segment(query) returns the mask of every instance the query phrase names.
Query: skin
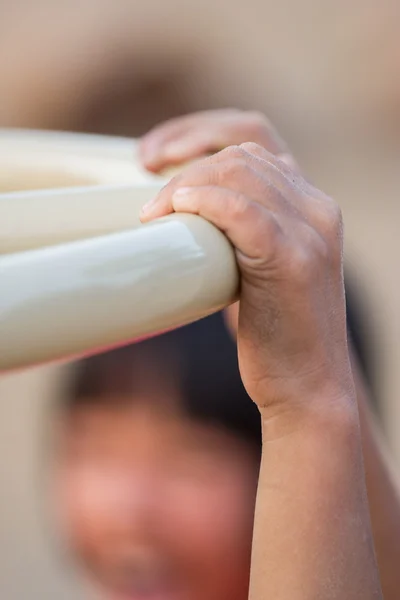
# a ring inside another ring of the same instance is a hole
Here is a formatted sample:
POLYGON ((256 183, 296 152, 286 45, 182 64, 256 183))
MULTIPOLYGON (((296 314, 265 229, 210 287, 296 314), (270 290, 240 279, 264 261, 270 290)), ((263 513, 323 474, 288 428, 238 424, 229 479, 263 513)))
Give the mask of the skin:
POLYGON ((341 214, 337 204, 314 187, 284 161, 260 145, 251 142, 230 147, 189 167, 171 181, 143 211, 142 218, 145 222, 175 212, 186 212, 202 215, 225 233, 235 249, 241 280, 237 341, 241 376, 248 393, 260 410, 263 432, 263 448, 255 515, 249 598, 256 600, 318 600, 323 599, 374 600, 382 597, 373 543, 363 463, 362 444, 356 393, 346 335, 343 269, 343 228, 341 214))
MULTIPOLYGON (((55 486, 59 516, 76 556, 80 558, 100 594, 111 600, 243 600, 248 596, 251 544, 259 459, 250 445, 229 434, 187 419, 179 409, 182 400, 171 370, 157 367, 158 378, 153 380, 154 364, 142 364, 139 370, 143 377, 125 397, 108 396, 106 404, 93 403, 74 411, 61 422, 55 486)), ((380 597, 365 495, 365 479, 361 461, 361 447, 363 452, 373 531, 385 598, 395 599, 400 585, 396 558, 400 551, 400 515, 397 492, 368 407, 368 393, 355 360, 350 371, 349 355, 342 351, 346 344, 338 337, 329 366, 310 360, 305 369, 301 362, 302 348, 294 354, 292 344, 287 358, 296 359, 296 369, 277 376, 255 362, 247 382, 259 406, 264 429, 264 452, 258 493, 250 597, 301 598, 367 598, 380 597), (269 376, 254 386, 254 366, 269 376), (342 366, 341 385, 330 369, 335 363, 342 366), (355 404, 356 390, 361 436, 355 404)), ((254 139, 280 157, 279 167, 287 177, 286 165, 297 172, 289 182, 299 177, 300 169, 262 114, 233 111, 196 114, 163 124, 143 139, 141 148, 144 164, 158 171, 215 151, 220 145, 254 139), (173 152, 168 148, 175 135, 180 141, 173 152)), ((248 347, 263 359, 263 346, 251 327, 240 352, 242 373, 246 370, 248 347)), ((239 181, 225 172, 239 189, 252 181, 247 174, 241 181, 242 155, 232 171, 239 181)), ((275 350, 275 330, 288 315, 276 315, 273 329, 262 335, 275 350)), ((238 304, 226 313, 233 335, 238 335, 238 304)), ((261 292, 264 276, 257 273, 264 261, 256 260, 256 300, 261 292)), ((273 305, 263 302, 269 317, 274 316, 273 305)), ((286 280, 275 276, 272 281, 274 288, 286 280)), ((240 258, 248 269, 252 257, 240 258)), ((261 312, 257 324, 269 323, 261 312)), ((262 190, 262 179, 257 177, 257 191, 262 190)), ((308 193, 308 184, 301 184, 300 191, 308 193)), ((250 295, 252 312, 258 305, 250 295)), ((316 333, 325 331, 319 322, 316 333)), ((267 365, 275 366, 267 354, 267 365)), ((285 275, 280 265, 276 274, 285 275)), ((321 197, 318 208, 328 199, 321 197)), ((262 152, 256 147, 256 159, 262 152)))
POLYGON ((258 112, 245 112, 234 109, 224 109, 220 110, 199 112, 170 120, 157 126, 141 139, 139 150, 143 165, 149 170, 157 173, 177 167, 180 171, 183 163, 187 163, 217 152, 229 146, 249 141, 254 142, 266 148, 294 169, 299 170, 298 166, 285 143, 278 133, 267 120, 264 115, 258 112))
POLYGON ((100 597, 110 600, 243 600, 248 594, 251 547, 251 538, 258 473, 258 462, 254 448, 231 434, 185 417, 179 409, 181 402, 178 391, 162 377, 154 387, 148 379, 142 389, 124 397, 109 396, 104 404, 97 403, 74 410, 62 418, 58 437, 57 466, 53 480, 59 522, 64 526, 69 546, 89 574, 100 597))
MULTIPOLYGON (((140 149, 143 162, 149 170, 164 170, 171 165, 201 157, 223 147, 248 141, 256 142, 298 173, 300 169, 288 148, 265 117, 259 113, 234 110, 223 110, 199 113, 168 121, 153 129, 143 138, 140 149)), ((400 514, 399 487, 383 444, 381 436, 370 410, 369 392, 357 362, 352 356, 352 370, 356 392, 361 429, 364 462, 372 527, 384 597, 388 600, 397 600, 400 584, 400 575, 397 558, 400 554, 400 514)), ((236 336, 238 307, 234 306, 227 312, 227 320, 236 336)))

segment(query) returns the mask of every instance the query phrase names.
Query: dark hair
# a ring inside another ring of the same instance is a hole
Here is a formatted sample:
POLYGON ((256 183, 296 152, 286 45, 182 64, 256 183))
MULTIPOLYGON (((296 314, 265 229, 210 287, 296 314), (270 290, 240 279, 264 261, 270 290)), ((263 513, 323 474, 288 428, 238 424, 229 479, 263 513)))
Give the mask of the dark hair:
POLYGON ((183 411, 192 418, 202 420, 211 424, 221 426, 250 440, 258 442, 260 435, 260 421, 257 408, 248 396, 241 381, 238 365, 236 346, 225 325, 222 313, 218 313, 204 319, 153 338, 124 347, 84 359, 78 363, 63 395, 66 408, 82 406, 82 404, 108 402, 111 395, 125 397, 135 393, 140 385, 138 380, 143 378, 143 367, 151 366, 151 377, 159 380, 160 385, 164 385, 164 380, 172 379, 183 401, 183 411))
MULTIPOLYGON (((172 376, 183 400, 183 410, 191 417, 223 428, 257 445, 261 445, 260 419, 257 407, 248 396, 241 381, 238 365, 236 346, 226 328, 222 313, 218 313, 202 320, 145 341, 84 359, 79 362, 64 394, 64 408, 70 409, 88 403, 108 402, 111 395, 126 397, 136 392, 139 378, 143 379, 143 366, 151 367, 151 378, 159 378, 161 383, 172 376)), ((356 355, 368 381, 371 374, 369 359, 354 293, 347 292, 348 330, 356 355)))

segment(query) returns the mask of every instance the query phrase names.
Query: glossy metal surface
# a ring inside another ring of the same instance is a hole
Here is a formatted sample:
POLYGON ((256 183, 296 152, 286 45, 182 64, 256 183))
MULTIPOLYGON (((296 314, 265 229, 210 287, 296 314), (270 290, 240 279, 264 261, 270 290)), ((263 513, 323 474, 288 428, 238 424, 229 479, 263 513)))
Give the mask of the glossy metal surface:
MULTIPOLYGON (((65 188, 0 194, 0 370, 4 371, 95 352, 187 323, 220 309, 234 300, 239 283, 233 249, 222 233, 202 219, 192 215, 176 215, 142 226, 138 217, 141 204, 156 193, 165 180, 146 174, 133 159, 135 148, 130 140, 68 134, 38 134, 34 132, 3 132, 0 136, 0 164, 7 153, 10 169, 6 169, 8 188, 35 187, 28 174, 40 172, 41 181, 58 181, 65 188)), ((5 169, 3 163, 0 167, 0 183, 5 169)))
POLYGON ((126 230, 140 226, 139 213, 142 205, 156 195, 161 186, 157 183, 150 183, 146 185, 104 185, 35 191, 0 194, 0 254, 29 250, 46 246, 126 230))
POLYGON ((160 179, 144 170, 137 159, 137 142, 133 139, 108 136, 12 129, 0 129, 0 190, 4 191, 37 189, 95 184, 118 184, 131 183, 135 185, 145 185, 153 181, 160 181, 160 179))

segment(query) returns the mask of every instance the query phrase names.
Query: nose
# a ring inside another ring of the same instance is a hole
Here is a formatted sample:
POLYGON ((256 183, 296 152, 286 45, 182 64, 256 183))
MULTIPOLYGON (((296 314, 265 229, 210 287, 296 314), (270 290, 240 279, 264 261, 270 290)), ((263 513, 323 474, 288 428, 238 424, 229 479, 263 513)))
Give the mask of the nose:
POLYGON ((130 469, 124 468, 114 469, 112 474, 98 477, 87 487, 87 501, 90 505, 92 514, 107 535, 116 536, 141 538, 150 534, 154 531, 161 516, 163 493, 155 473, 150 472, 148 468, 138 468, 130 469))

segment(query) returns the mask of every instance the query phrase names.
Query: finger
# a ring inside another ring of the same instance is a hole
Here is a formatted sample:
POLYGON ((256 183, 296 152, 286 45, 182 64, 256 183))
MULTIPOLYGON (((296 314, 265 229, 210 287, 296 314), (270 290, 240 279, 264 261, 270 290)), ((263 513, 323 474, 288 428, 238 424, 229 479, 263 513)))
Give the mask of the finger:
POLYGON ((239 147, 249 154, 263 160, 272 166, 283 175, 286 180, 292 183, 299 177, 303 180, 300 168, 293 156, 289 153, 280 153, 276 154, 272 152, 265 147, 253 142, 241 143, 239 147))
MULTIPOLYGON (((147 168, 157 171, 161 170, 170 165, 174 165, 218 151, 230 145, 238 145, 246 141, 251 141, 259 144, 274 154, 280 154, 284 160, 289 160, 290 155, 286 145, 272 126, 262 114, 255 112, 246 112, 233 109, 227 110, 207 111, 175 119, 155 128, 143 138, 140 147, 141 158, 147 168)), ((290 158, 292 165, 296 162, 290 158)))
POLYGON ((286 211, 292 210, 297 214, 302 208, 301 188, 296 184, 297 180, 292 171, 278 158, 263 148, 253 143, 247 143, 240 146, 230 147, 208 158, 198 162, 185 170, 171 180, 152 201, 142 208, 142 220, 146 221, 166 215, 172 212, 171 198, 175 190, 180 187, 214 185, 218 185, 242 192, 263 204, 272 211, 277 211, 284 206, 286 211), (270 192, 271 185, 281 191, 280 206, 277 206, 277 195, 270 192))
POLYGON ((156 126, 140 139, 139 150, 139 154, 144 166, 152 170, 158 171, 172 164, 172 165, 189 160, 194 157, 201 156, 204 144, 197 138, 207 124, 207 118, 203 115, 209 115, 208 120, 212 122, 211 111, 206 113, 202 112, 183 116, 169 120, 156 126), (188 154, 186 149, 189 144, 189 153, 188 154), (193 138, 191 144, 189 138, 193 138), (190 148, 194 148, 191 152, 190 148))
MULTIPOLYGON (((240 149, 261 161, 260 167, 268 165, 270 169, 268 173, 268 177, 290 205, 293 212, 301 216, 324 235, 331 230, 333 221, 339 222, 339 234, 341 218, 339 206, 331 198, 319 190, 303 177, 295 160, 290 154, 286 154, 274 156, 264 148, 254 143, 245 143, 240 145, 240 149)), ((275 210, 271 203, 268 208, 275 210)))
MULTIPOLYGON (((183 187, 215 185, 228 188, 234 191, 243 193, 264 205, 267 209, 277 212, 284 207, 287 213, 291 207, 288 198, 288 188, 290 184, 276 165, 276 159, 268 153, 269 162, 264 161, 254 154, 250 153, 239 147, 231 147, 188 168, 169 182, 152 201, 142 208, 142 220, 146 221, 169 214, 173 211, 172 202, 172 197, 176 189, 183 187), (280 190, 281 194, 276 195, 276 189, 280 190)), ((267 152, 260 148, 261 153, 267 152)))
POLYGON ((208 154, 205 154, 198 157, 186 161, 182 161, 176 164, 170 165, 163 167, 157 169, 156 172, 162 177, 166 180, 170 180, 175 177, 194 164, 208 157, 208 154))
POLYGON ((172 195, 172 206, 174 211, 196 214, 206 219, 224 232, 235 248, 241 255, 250 259, 268 261, 269 250, 278 236, 282 235, 282 230, 276 217, 273 213, 260 204, 251 200, 241 193, 230 189, 213 186, 203 186, 201 187, 180 188, 172 195))

